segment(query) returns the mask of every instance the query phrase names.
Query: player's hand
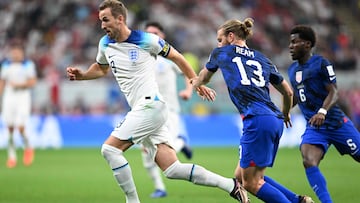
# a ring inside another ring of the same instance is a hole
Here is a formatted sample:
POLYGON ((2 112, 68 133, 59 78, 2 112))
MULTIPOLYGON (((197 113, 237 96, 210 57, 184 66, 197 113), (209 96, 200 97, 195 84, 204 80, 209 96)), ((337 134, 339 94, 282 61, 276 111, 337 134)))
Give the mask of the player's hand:
POLYGON ((284 114, 284 121, 286 128, 292 127, 292 124, 290 114, 284 114))
POLYGON ((325 121, 325 115, 321 113, 319 113, 315 114, 309 121, 309 123, 311 126, 320 127, 325 121))
POLYGON ((216 91, 204 85, 201 85, 200 80, 199 82, 199 77, 195 77, 190 79, 190 84, 192 84, 194 89, 195 89, 198 95, 204 100, 210 101, 214 101, 216 97, 216 91))
POLYGON ((22 83, 20 83, 10 82, 10 86, 12 86, 12 88, 18 90, 27 88, 26 87, 26 85, 22 83))
POLYGON ((210 101, 214 101, 216 97, 216 94, 215 90, 212 89, 204 85, 202 85, 196 88, 196 90, 198 95, 204 100, 210 101))
POLYGON ((189 82, 190 82, 190 83, 193 87, 193 88, 197 89, 195 88, 199 87, 200 83, 199 85, 199 78, 198 77, 195 77, 191 78, 189 82))
POLYGON ((77 80, 81 79, 82 73, 80 69, 72 67, 67 67, 66 71, 67 75, 67 77, 71 80, 77 80))
POLYGON ((187 100, 189 100, 192 96, 192 92, 193 94, 192 90, 190 91, 189 91, 185 89, 185 90, 180 91, 179 93, 179 97, 186 101, 187 100))

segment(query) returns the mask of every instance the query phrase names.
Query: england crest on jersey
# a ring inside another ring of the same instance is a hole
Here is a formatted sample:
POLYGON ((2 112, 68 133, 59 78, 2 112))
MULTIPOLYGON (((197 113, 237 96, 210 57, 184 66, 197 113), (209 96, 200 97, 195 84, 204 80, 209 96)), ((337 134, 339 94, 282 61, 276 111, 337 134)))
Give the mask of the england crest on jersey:
POLYGON ((139 51, 136 49, 130 49, 128 52, 130 61, 133 62, 137 61, 137 60, 139 56, 139 51))
POLYGON ((299 83, 302 81, 302 71, 297 71, 295 77, 296 82, 299 83))

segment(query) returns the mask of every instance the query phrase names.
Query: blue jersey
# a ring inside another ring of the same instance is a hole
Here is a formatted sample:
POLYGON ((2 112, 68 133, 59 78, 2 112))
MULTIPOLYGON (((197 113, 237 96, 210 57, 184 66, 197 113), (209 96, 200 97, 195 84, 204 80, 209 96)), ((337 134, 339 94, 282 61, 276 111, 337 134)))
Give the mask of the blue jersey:
POLYGON ((207 69, 212 72, 216 72, 220 67, 228 89, 229 95, 233 103, 241 114, 245 117, 259 115, 271 115, 283 118, 283 114, 271 100, 269 92, 269 83, 274 84, 280 84, 283 80, 283 78, 269 59, 259 52, 258 51, 234 45, 227 45, 227 46, 216 48, 212 51, 210 58, 206 65, 207 69))
MULTIPOLYGON (((288 70, 289 79, 292 86, 294 90, 294 94, 297 98, 299 107, 307 121, 314 115, 315 115, 322 106, 324 101, 328 94, 328 92, 326 89, 326 85, 331 84, 336 84, 336 76, 331 63, 326 59, 318 55, 313 55, 305 64, 301 65, 297 62, 292 63, 288 70)), ((325 121, 324 125, 321 127, 330 127, 337 128, 341 126, 344 121, 345 114, 339 107, 338 105, 334 105, 333 107, 328 110, 325 121)))

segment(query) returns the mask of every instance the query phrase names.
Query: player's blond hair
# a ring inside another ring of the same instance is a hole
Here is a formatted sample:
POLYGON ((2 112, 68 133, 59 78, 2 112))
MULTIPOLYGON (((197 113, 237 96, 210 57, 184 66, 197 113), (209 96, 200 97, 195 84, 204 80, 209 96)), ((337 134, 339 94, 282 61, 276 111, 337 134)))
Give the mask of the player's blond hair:
POLYGON ((101 11, 107 8, 110 8, 111 10, 111 12, 114 17, 119 17, 117 16, 122 15, 124 17, 124 21, 126 22, 127 16, 127 9, 123 3, 121 1, 117 0, 104 0, 99 6, 99 11, 101 11))
POLYGON ((254 20, 251 18, 246 18, 243 22, 239 20, 235 19, 229 20, 219 27, 219 30, 222 29, 225 36, 226 36, 231 32, 235 34, 235 36, 239 37, 241 39, 245 40, 252 35, 252 29, 254 20))

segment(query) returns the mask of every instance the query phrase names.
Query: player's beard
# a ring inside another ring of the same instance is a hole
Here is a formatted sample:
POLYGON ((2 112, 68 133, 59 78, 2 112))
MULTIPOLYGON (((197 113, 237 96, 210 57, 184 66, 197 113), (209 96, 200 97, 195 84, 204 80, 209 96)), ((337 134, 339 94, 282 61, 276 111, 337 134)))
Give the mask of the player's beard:
POLYGON ((111 32, 107 33, 110 39, 116 40, 120 35, 120 31, 116 29, 114 30, 112 31, 114 32, 111 32))

